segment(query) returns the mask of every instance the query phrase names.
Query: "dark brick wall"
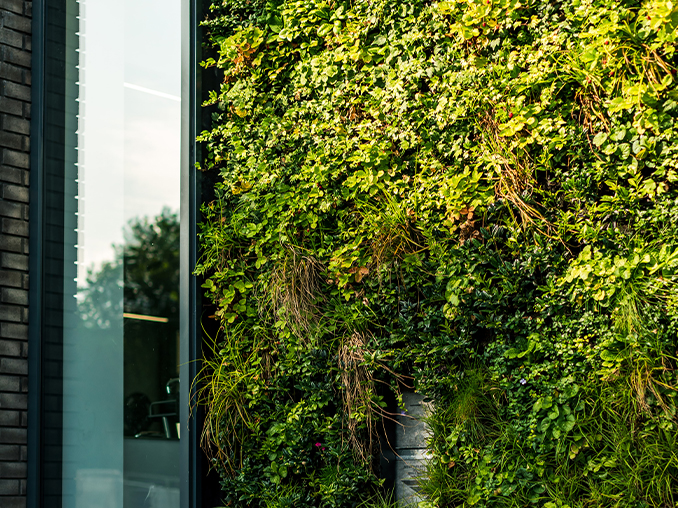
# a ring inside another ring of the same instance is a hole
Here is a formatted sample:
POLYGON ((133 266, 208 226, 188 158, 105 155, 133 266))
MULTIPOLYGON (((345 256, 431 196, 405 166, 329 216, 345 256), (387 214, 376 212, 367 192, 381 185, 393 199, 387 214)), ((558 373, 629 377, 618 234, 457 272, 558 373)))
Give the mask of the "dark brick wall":
POLYGON ((29 144, 31 80, 31 3, 23 0, 0 0, 0 508, 25 507, 26 482, 27 392, 28 285, 28 256, 29 144))

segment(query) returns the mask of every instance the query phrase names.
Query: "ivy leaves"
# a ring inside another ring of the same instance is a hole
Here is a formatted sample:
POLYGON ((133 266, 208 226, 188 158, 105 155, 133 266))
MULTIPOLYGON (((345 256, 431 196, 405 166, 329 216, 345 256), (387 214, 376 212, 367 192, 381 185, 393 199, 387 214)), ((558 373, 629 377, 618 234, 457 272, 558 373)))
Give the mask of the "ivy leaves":
POLYGON ((560 287, 566 285, 574 300, 587 296, 605 306, 613 305, 618 298, 623 298, 627 292, 642 293, 644 300, 662 294, 668 284, 676 280, 678 263, 678 248, 666 244, 656 250, 644 250, 636 247, 626 256, 617 255, 608 258, 602 250, 593 250, 589 244, 582 251, 559 282, 560 287))
MULTIPOLYGON (((477 0, 424 2, 297 0, 215 2, 205 24, 213 51, 203 67, 217 71, 221 85, 207 94, 214 124, 198 136, 206 155, 199 168, 219 172, 214 201, 205 204, 200 240, 204 252, 197 269, 223 335, 236 328, 258 346, 250 348, 259 383, 249 403, 258 424, 237 446, 248 457, 232 475, 224 474, 224 488, 233 506, 348 506, 365 501, 379 482, 347 443, 370 442, 369 422, 411 375, 418 390, 436 399, 430 446, 433 456, 424 488, 430 506, 529 504, 564 507, 585 503, 600 505, 624 490, 632 507, 668 496, 664 475, 650 464, 675 460, 653 429, 673 429, 675 405, 662 390, 673 392, 675 359, 667 348, 677 308, 671 292, 677 276, 676 211, 678 97, 674 75, 678 9, 670 2, 477 0), (628 436, 618 448, 608 440, 630 423, 646 432, 648 447, 628 436), (352 361, 338 360, 348 339, 365 344, 352 361), (654 448, 668 453, 633 469, 654 448), (350 403, 344 395, 368 391, 350 403)), ((229 363, 223 380, 239 376, 229 363)))

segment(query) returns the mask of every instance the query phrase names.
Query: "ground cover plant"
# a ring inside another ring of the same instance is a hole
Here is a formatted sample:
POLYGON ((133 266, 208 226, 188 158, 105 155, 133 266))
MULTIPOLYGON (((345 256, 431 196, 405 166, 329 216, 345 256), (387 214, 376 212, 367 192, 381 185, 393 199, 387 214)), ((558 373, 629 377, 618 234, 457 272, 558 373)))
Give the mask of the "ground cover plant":
POLYGON ((198 169, 219 174, 214 200, 204 203, 200 240, 203 254, 195 270, 213 304, 219 328, 205 362, 199 398, 209 409, 204 441, 221 476, 225 503, 235 507, 327 507, 388 506, 379 471, 380 428, 388 424, 403 390, 411 386, 434 402, 429 447, 432 457, 422 483, 426 507, 675 507, 678 502, 678 300, 678 170, 676 62, 678 7, 672 1, 564 0, 469 0, 396 2, 383 0, 214 0, 204 24, 208 53, 203 65, 220 83, 206 102, 213 126, 198 136, 205 153, 198 169))

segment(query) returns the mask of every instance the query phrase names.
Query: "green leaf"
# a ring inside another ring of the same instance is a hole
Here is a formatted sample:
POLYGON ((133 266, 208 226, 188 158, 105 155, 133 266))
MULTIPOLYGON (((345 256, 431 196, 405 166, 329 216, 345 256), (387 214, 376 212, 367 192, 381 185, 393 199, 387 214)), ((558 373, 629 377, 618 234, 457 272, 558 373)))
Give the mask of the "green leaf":
POLYGON ((608 136, 609 135, 605 132, 599 132, 593 139, 593 144, 598 147, 599 147, 607 140, 608 136))
POLYGON ((619 127, 619 128, 614 130, 609 136, 611 140, 616 142, 623 141, 626 135, 627 130, 623 127, 619 127))
POLYGON ((617 145, 612 143, 608 143, 604 146, 603 150, 603 154, 604 153, 607 155, 611 155, 615 153, 617 149, 617 145))
POLYGON ((552 420, 555 420, 560 414, 560 412, 558 406, 553 406, 553 409, 548 413, 548 417, 552 420))

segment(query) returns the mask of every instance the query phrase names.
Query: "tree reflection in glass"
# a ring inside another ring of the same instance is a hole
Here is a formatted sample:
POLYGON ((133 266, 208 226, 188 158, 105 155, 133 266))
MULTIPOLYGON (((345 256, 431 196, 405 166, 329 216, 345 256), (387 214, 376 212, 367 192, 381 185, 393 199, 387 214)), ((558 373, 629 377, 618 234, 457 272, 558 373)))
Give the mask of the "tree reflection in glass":
POLYGON ((107 329, 122 313, 124 317, 124 370, 125 436, 157 438, 177 438, 178 386, 179 365, 178 352, 179 308, 179 254, 180 228, 177 214, 165 208, 161 214, 151 219, 144 217, 131 220, 126 231, 124 246, 114 246, 115 260, 102 263, 98 270, 89 270, 85 285, 80 291, 79 309, 83 324, 88 328, 107 329), (124 302, 114 297, 123 284, 124 302))

